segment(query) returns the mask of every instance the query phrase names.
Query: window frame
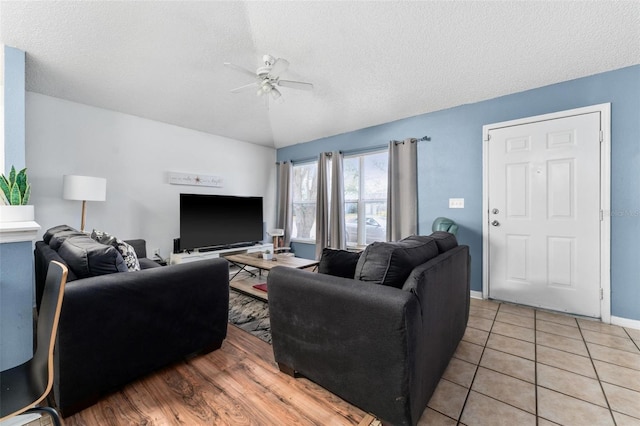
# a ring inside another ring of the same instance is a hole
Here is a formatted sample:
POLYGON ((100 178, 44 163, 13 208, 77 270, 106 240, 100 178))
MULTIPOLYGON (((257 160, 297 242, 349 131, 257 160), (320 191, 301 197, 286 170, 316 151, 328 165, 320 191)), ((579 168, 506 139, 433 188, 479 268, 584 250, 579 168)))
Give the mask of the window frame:
MULTIPOLYGON (((311 160, 295 162, 292 165, 292 171, 291 169, 292 177, 292 195, 291 199, 292 225, 292 232, 293 234, 294 218, 294 206, 297 204, 315 204, 315 213, 317 217, 317 198, 313 202, 309 201, 301 202, 295 202, 293 198, 293 189, 294 181, 293 177, 295 172, 294 171, 295 167, 300 167, 307 166, 313 164, 317 170, 318 164, 318 159, 309 159, 311 160)), ((317 240, 314 235, 314 238, 294 237, 292 235, 290 241, 295 243, 316 244, 317 240)), ((312 230, 315 236, 315 229, 312 230)))
MULTIPOLYGON (((357 203, 357 236, 356 243, 345 242, 348 249, 359 249, 367 246, 366 239, 366 204, 384 201, 386 205, 388 202, 388 196, 385 196, 384 200, 372 198, 362 198, 362 194, 365 194, 365 180, 363 175, 365 156, 386 153, 388 162, 388 148, 384 147, 382 148, 350 153, 344 155, 344 160, 355 158, 359 158, 359 167, 360 173, 358 185, 358 200, 348 200, 346 197, 346 191, 344 201, 345 205, 349 203, 357 203), (364 222, 360 224, 360 218, 364 218, 364 222)), ((345 214, 345 229, 347 224, 346 217, 346 211, 345 214)), ((389 171, 387 166, 387 183, 389 171)), ((344 165, 343 167, 343 176, 344 174, 344 165)), ((386 242, 386 234, 384 240, 386 242)))

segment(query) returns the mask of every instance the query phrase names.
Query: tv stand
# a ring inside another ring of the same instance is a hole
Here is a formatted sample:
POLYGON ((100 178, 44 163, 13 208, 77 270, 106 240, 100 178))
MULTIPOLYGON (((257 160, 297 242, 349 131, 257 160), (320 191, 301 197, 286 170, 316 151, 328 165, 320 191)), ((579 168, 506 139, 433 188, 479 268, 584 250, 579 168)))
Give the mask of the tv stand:
POLYGON ((176 264, 185 263, 221 257, 233 254, 241 254, 261 252, 268 250, 273 251, 273 243, 259 243, 252 245, 248 245, 245 243, 240 245, 230 245, 222 248, 217 247, 197 249, 190 252, 174 253, 170 254, 170 264, 176 264))

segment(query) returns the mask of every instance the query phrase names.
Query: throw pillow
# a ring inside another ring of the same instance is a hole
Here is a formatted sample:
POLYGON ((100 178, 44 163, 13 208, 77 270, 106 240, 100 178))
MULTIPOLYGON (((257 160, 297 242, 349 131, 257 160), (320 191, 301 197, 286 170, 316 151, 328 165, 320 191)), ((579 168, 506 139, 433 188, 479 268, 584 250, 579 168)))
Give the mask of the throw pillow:
POLYGON ((438 247, 439 253, 441 254, 449 250, 458 246, 458 243, 455 235, 451 233, 443 231, 436 231, 429 236, 434 239, 438 247))
POLYGON ((103 231, 96 230, 94 229, 91 234, 91 238, 102 244, 110 245, 117 249, 122 256, 127 267, 128 271, 137 271, 141 270, 140 264, 134 248, 127 243, 103 231))
POLYGON ((43 241, 48 244, 49 244, 52 237, 57 233, 63 231, 76 231, 77 233, 77 230, 67 225, 59 225, 49 229, 44 233, 43 237, 43 241))
POLYGON ((318 272, 321 273, 340 277, 353 278, 354 276, 358 260, 360 257, 360 252, 352 252, 345 250, 332 249, 328 248, 324 248, 321 257, 318 268, 318 272))
POLYGON ((119 272, 126 272, 127 268, 121 255, 114 247, 99 243, 87 236, 73 236, 66 239, 57 252, 78 278, 83 278, 119 272))
POLYGON ((51 236, 49 240, 49 244, 50 248, 56 251, 58 250, 64 241, 68 238, 72 236, 85 236, 87 235, 79 231, 71 230, 66 230, 57 232, 51 236))
POLYGON ((438 250, 435 239, 409 238, 396 242, 374 242, 367 247, 360 257, 357 264, 354 278, 363 281, 401 288, 413 269, 417 266, 437 256, 438 250))

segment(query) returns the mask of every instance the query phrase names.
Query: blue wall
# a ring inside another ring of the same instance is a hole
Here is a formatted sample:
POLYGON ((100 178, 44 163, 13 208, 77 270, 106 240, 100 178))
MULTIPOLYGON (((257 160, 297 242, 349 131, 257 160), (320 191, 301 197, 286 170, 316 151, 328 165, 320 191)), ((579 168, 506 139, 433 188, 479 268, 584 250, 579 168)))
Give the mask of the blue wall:
MULTIPOLYGON (((640 69, 638 65, 480 102, 426 114, 331 137, 279 149, 277 153, 278 161, 310 158, 323 151, 364 149, 368 147, 383 145, 392 140, 428 135, 432 140, 419 142, 418 148, 419 176, 419 234, 430 233, 431 222, 438 216, 450 217, 461 225, 458 235, 460 242, 470 246, 472 259, 472 290, 482 291, 482 125, 604 103, 611 103, 612 150, 611 233, 611 291, 612 315, 640 321, 640 189, 640 69), (465 209, 448 209, 448 198, 465 198, 465 209)), ((309 250, 308 245, 293 243, 298 256, 309 250)))
MULTIPOLYGON (((34 262, 31 242, 0 243, 0 370, 11 368, 28 360, 32 356, 33 336, 33 317, 32 312, 34 288, 34 262)), ((5 140, 4 152, 5 156, 5 172, 9 172, 12 164, 19 170, 25 166, 25 52, 5 45, 4 52, 4 60, 5 92, 4 96, 5 140)))

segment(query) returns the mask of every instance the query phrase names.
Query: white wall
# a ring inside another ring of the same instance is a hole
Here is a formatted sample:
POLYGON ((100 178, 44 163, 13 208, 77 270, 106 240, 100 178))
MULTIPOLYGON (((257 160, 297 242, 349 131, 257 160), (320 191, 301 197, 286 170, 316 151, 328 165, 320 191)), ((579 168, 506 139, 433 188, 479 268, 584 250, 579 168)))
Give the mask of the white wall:
MULTIPOLYGON (((5 151, 4 142, 5 138, 4 127, 4 102, 5 104, 4 95, 4 85, 0 81, 0 174, 4 174, 4 149, 5 151)), ((3 65, 0 61, 0 67, 3 67, 3 65)), ((0 49, 2 46, 0 44, 0 49)))
POLYGON ((62 200, 62 175, 75 174, 107 178, 107 200, 103 202, 87 202, 87 217, 86 230, 97 229, 106 231, 122 239, 145 238, 150 257, 154 248, 160 248, 162 257, 168 257, 172 249, 173 239, 179 236, 179 193, 221 194, 264 197, 264 215, 267 229, 274 228, 276 188, 275 149, 191 130, 113 111, 92 107, 39 94, 27 92, 26 105, 26 163, 32 188, 32 202, 35 206, 36 220, 44 230, 61 223, 80 228, 81 202, 62 200), (169 171, 219 176, 224 179, 224 188, 187 186, 169 184, 167 175, 169 171))
POLYGON ((4 44, 0 44, 0 174, 4 174, 4 149, 5 151, 4 142, 5 138, 4 133, 4 105, 5 101, 4 96, 4 44))

